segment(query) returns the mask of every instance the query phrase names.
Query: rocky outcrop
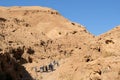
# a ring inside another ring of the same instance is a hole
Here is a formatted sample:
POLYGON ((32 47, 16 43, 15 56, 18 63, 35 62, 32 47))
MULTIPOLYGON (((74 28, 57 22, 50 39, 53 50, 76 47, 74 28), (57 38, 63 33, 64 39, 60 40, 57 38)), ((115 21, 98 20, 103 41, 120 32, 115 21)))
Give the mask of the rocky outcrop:
POLYGON ((120 78, 120 67, 119 69, 120 62, 119 51, 120 53, 119 46, 120 42, 119 41, 119 33, 120 27, 116 27, 116 28, 106 33, 99 36, 95 36, 88 32, 85 28, 85 27, 74 22, 71 22, 62 16, 55 10, 49 8, 37 7, 0 7, 0 79, 3 80, 37 80, 37 79, 42 80, 119 80, 120 78), (56 68, 52 71, 48 70, 49 72, 44 71, 40 73, 40 67, 47 66, 54 61, 59 63, 59 66, 55 67, 56 68))
MULTIPOLYGON (((25 79, 26 80, 27 79, 32 80, 31 74, 30 76, 29 74, 26 70, 25 67, 24 67, 17 61, 18 57, 17 55, 15 56, 14 57, 11 53, 10 55, 11 52, 10 51, 8 52, 1 53, 3 52, 3 50, 0 54, 0 79, 3 80, 20 80, 25 79)), ((16 55, 17 53, 18 52, 15 53, 16 55)), ((14 55, 14 52, 12 52, 13 53, 14 55)), ((19 56, 19 53, 18 54, 19 56)))

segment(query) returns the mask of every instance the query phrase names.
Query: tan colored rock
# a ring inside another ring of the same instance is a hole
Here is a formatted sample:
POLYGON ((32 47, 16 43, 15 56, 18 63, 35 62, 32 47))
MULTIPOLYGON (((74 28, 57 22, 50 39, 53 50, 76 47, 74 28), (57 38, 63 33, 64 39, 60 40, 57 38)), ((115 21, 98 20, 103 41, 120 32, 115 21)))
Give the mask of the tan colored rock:
MULTIPOLYGON (((8 71, 10 75, 12 72, 17 75, 13 75, 12 77, 16 79, 16 77, 21 77, 21 79, 26 78, 26 74, 20 75, 21 73, 28 72, 27 74, 31 78, 42 80, 120 80, 120 62, 119 51, 120 53, 119 46, 120 42, 119 41, 119 33, 120 28, 119 26, 108 32, 99 36, 95 36, 90 33, 86 30, 84 26, 78 24, 70 21, 65 18, 59 13, 55 10, 49 8, 33 6, 31 7, 20 7, 14 6, 16 7, 0 7, 0 53, 1 53, 5 55, 4 57, 0 59, 0 61, 6 60, 6 51, 15 62, 21 66, 23 66, 26 68, 20 68, 20 73, 16 74, 17 71, 11 71, 7 69, 4 72, 0 67, 0 71, 3 73, 7 71, 8 71), (55 66, 55 70, 54 71, 44 72, 40 73, 40 67, 45 66, 49 67, 48 66, 50 63, 54 61, 54 60, 58 62, 60 66, 55 66)), ((7 66, 6 61, 3 62, 6 64, 5 68, 7 68, 7 66)), ((14 65, 12 65, 11 69, 13 69, 14 65)))

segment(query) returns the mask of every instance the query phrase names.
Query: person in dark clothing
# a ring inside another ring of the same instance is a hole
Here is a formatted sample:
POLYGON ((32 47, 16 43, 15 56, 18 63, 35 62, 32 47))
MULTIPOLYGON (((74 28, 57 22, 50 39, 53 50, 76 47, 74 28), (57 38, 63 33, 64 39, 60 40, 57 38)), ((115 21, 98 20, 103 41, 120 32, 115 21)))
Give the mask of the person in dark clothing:
POLYGON ((48 72, 48 68, 46 64, 45 68, 45 72, 48 72))
POLYGON ((40 72, 44 72, 44 66, 41 66, 40 68, 40 72))
POLYGON ((52 71, 54 71, 54 68, 52 63, 49 64, 49 69, 52 71))
POLYGON ((59 65, 58 61, 55 61, 54 59, 53 64, 58 66, 59 66, 59 65))

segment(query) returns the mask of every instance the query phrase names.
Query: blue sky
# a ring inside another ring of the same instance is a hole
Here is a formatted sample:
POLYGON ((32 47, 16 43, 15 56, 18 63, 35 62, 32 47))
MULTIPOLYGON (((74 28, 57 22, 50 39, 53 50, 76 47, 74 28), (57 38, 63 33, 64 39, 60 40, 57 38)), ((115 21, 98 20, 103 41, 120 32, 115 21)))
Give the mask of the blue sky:
POLYGON ((95 35, 98 35, 103 33, 113 28, 118 25, 120 25, 120 0, 0 0, 0 6, 43 6, 52 8, 59 11, 63 16, 74 22, 80 23, 81 24, 86 27, 88 31, 95 35))

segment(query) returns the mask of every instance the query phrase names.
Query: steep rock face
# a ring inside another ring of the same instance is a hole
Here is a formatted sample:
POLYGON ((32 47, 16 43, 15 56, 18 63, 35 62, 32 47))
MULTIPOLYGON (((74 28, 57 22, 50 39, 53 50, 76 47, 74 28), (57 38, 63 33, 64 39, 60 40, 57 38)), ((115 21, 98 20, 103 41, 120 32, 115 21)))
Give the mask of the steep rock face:
POLYGON ((12 80, 24 79, 27 80, 31 80, 34 78, 35 80, 39 79, 40 80, 119 80, 120 78, 120 71, 119 64, 120 66, 119 47, 119 33, 120 27, 116 27, 116 28, 106 33, 99 36, 95 36, 91 34, 86 30, 84 26, 78 24, 70 21, 61 16, 62 15, 55 10, 52 10, 54 9, 32 6, 34 7, 0 7, 0 57, 0 61, 2 65, 0 67, 0 77, 2 74, 4 80, 6 80, 7 75, 12 80), (47 66, 52 62, 55 60, 59 63, 59 67, 55 67, 54 71, 45 72, 40 72, 40 67, 43 66, 47 66), (17 69, 15 66, 18 65, 17 69), (13 63, 10 65, 11 61, 13 63))
POLYGON ((81 45, 87 44, 87 42, 91 41, 93 37, 93 35, 92 35, 88 32, 86 30, 83 26, 76 23, 71 22, 66 19, 60 15, 57 11, 48 8, 36 7, 17 7, 5 8, 5 7, 0 9, 1 10, 0 17, 0 26, 1 24, 0 30, 1 34, 0 39, 4 45, 11 46, 25 46, 25 48, 27 48, 31 47, 35 49, 36 53, 40 53, 42 54, 46 53, 48 54, 53 53, 57 54, 58 53, 63 52, 66 54, 68 49, 70 50, 68 51, 74 50, 68 48, 81 48, 80 45, 83 44, 81 45), (84 44, 83 43, 84 41, 84 44))
POLYGON ((77 54, 75 54, 66 59, 65 61, 53 75, 49 76, 46 80, 54 79, 61 80, 119 80, 120 78, 120 74, 119 76, 120 70, 120 57, 119 40, 120 26, 117 26, 117 27, 99 36, 97 36, 92 40, 94 41, 90 41, 87 49, 80 51, 77 52, 77 54), (54 75, 55 73, 57 76, 54 75))
POLYGON ((24 65, 29 72, 32 76, 33 77, 39 78, 39 76, 34 75, 34 71, 31 72, 31 69, 36 66, 34 64, 38 65, 42 65, 48 62, 51 60, 56 59, 58 60, 69 57, 73 54, 74 54, 79 51, 85 50, 88 48, 89 42, 93 40, 94 36, 87 31, 83 26, 76 23, 71 22, 63 17, 56 11, 49 8, 37 7, 1 7, 0 10, 1 11, 0 16, 0 41, 1 43, 0 48, 4 50, 7 50, 10 55, 14 55, 13 56, 17 62, 18 63, 21 65, 24 65), (29 64, 29 68, 28 66, 29 64))

